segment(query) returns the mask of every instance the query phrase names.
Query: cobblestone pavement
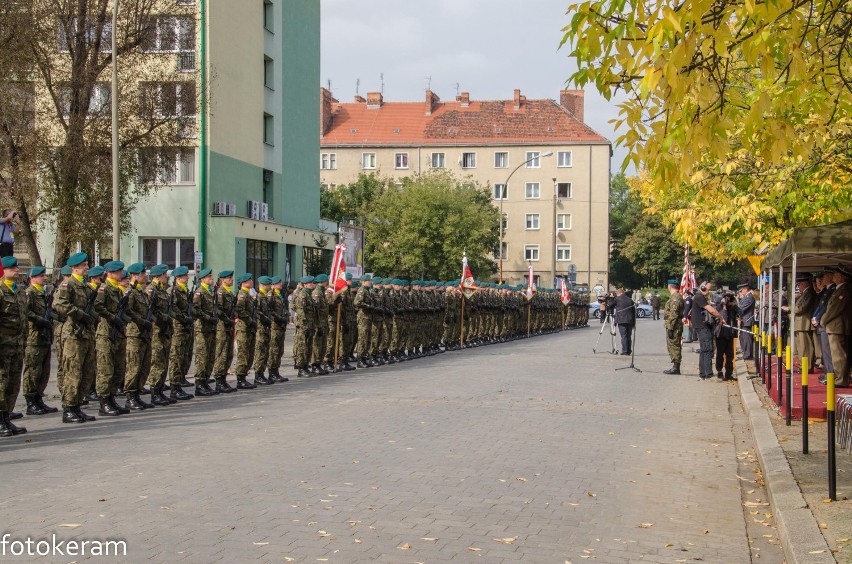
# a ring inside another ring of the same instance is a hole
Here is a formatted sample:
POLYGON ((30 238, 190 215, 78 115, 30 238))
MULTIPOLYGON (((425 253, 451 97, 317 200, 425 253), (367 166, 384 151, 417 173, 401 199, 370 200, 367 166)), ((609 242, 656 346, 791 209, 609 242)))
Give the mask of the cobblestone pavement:
MULTIPOLYGON (((599 326, 427 358, 412 362, 271 386, 80 425, 61 425, 58 416, 24 419, 29 434, 0 442, 2 531, 13 538, 122 539, 127 541, 127 562, 317 562, 625 562, 748 562, 752 559, 738 457, 743 448, 732 430, 728 385, 698 380, 695 374, 671 377, 659 373, 668 366, 660 321, 641 320, 635 362, 644 372, 614 369, 629 365, 629 357, 592 353, 599 326)), ((764 552, 762 562, 780 562, 779 553, 764 552)), ((67 557, 40 561, 85 560, 67 557)))

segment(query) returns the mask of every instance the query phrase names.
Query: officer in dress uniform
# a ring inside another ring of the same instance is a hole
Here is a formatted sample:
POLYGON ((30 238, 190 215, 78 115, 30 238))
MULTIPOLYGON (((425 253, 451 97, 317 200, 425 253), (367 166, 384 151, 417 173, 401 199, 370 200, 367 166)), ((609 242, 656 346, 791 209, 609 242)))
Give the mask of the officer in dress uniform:
POLYGON ((666 374, 680 374, 680 366, 682 359, 682 350, 681 339, 683 331, 683 323, 684 301, 682 296, 679 291, 679 281, 671 278, 668 282, 668 289, 670 296, 666 304, 663 315, 666 332, 666 344, 673 366, 669 369, 662 372, 666 374))
POLYGON ((833 274, 833 280, 835 288, 828 302, 820 323, 825 329, 829 344, 834 371, 835 385, 839 387, 848 387, 850 383, 849 338, 852 333, 852 292, 850 292, 850 277, 852 273, 845 266, 838 266, 833 274))
POLYGON ((18 272, 17 260, 13 255, 1 258, 4 272, 0 289, 0 437, 7 437, 28 432, 26 428, 16 426, 10 418, 20 390, 24 358, 24 348, 27 326, 27 302, 25 294, 17 289, 16 279, 18 272))

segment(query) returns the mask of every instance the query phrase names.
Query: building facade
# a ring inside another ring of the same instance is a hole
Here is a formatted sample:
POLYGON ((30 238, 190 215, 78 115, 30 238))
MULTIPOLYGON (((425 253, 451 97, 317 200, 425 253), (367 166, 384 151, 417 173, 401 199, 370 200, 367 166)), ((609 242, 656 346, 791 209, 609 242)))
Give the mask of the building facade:
MULTIPOLYGON (((157 148, 155 157, 175 165, 157 182, 162 185, 137 205, 131 217, 131 230, 122 236, 119 257, 126 263, 141 261, 149 266, 159 263, 252 272, 255 276, 276 274, 297 279, 303 272, 305 254, 320 246, 333 247, 336 226, 322 225, 319 216, 319 176, 315 163, 319 134, 315 125, 319 120, 320 0, 264 0, 260 2, 235 2, 231 0, 179 0, 181 13, 155 18, 155 32, 140 49, 151 65, 161 70, 159 83, 147 85, 162 100, 174 101, 168 106, 184 130, 181 147, 157 148)), ((113 257, 107 240, 100 245, 100 258, 113 257)), ((46 232, 39 243, 47 252, 53 249, 46 232)), ((125 75, 122 82, 135 80, 125 75)), ((53 257, 45 256, 48 265, 53 257)))
POLYGON ((514 284, 525 281, 532 265, 536 284, 555 288, 558 277, 580 284, 608 286, 609 232, 609 200, 611 143, 584 123, 584 91, 563 89, 558 100, 528 100, 516 89, 512 100, 472 101, 468 93, 462 93, 453 101, 443 103, 435 93, 427 90, 424 102, 385 102, 381 93, 368 93, 367 98, 357 96, 352 103, 341 103, 321 88, 320 182, 329 188, 354 182, 359 173, 372 173, 394 179, 425 174, 433 170, 448 169, 459 178, 469 178, 490 189, 494 205, 502 211, 501 250, 494 258, 498 266, 498 278, 514 284))

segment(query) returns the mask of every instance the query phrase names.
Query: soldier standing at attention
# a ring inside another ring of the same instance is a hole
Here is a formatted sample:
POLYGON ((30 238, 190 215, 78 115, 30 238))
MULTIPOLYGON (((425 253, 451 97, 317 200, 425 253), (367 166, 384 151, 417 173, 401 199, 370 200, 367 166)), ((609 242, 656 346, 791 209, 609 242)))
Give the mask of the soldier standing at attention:
POLYGON ((272 291, 269 298, 269 314, 272 320, 269 349, 268 348, 267 364, 269 375, 268 379, 273 382, 288 382, 288 378, 280 376, 279 372, 284 350, 284 345, 286 330, 289 320, 289 311, 287 297, 287 290, 282 290, 283 283, 279 275, 271 278, 272 291))
POLYGON ((150 367, 150 334, 152 327, 152 323, 148 317, 149 305, 148 296, 143 287, 147 280, 144 263, 135 263, 128 266, 127 270, 131 277, 131 285, 128 291, 128 299, 126 313, 131 320, 126 329, 126 372, 124 386, 126 398, 125 407, 132 410, 143 410, 155 407, 143 401, 140 396, 141 389, 150 367))
POLYGON ((247 374, 253 364, 256 330, 256 301, 251 295, 253 282, 251 273, 245 273, 236 279, 239 286, 236 305, 236 336, 237 354, 236 363, 237 385, 238 389, 250 389, 255 388, 256 384, 247 381, 247 374))
POLYGON ((89 390, 90 380, 87 373, 94 375, 92 368, 95 364, 94 331, 97 321, 92 309, 89 305, 94 290, 83 280, 89 271, 88 256, 84 253, 76 253, 66 261, 72 272, 71 277, 60 285, 55 302, 57 311, 68 318, 63 327, 63 355, 61 361, 63 365, 63 391, 62 395, 63 413, 63 423, 80 423, 96 419, 84 413, 80 408, 82 396, 89 390))
POLYGON ((666 304, 664 312, 664 322, 666 330, 666 344, 673 366, 669 369, 662 372, 666 374, 680 374, 680 366, 682 358, 681 338, 683 330, 683 323, 684 301, 679 291, 679 284, 677 280, 672 279, 668 281, 668 289, 670 293, 669 299, 666 304))
POLYGON ((270 276, 259 276, 258 281, 258 292, 255 298, 255 306, 257 310, 255 316, 256 326, 254 350, 254 365, 255 377, 254 384, 269 385, 274 383, 265 377, 271 330, 271 318, 269 314, 269 303, 271 280, 270 276))
MULTIPOLYGON (((188 275, 188 268, 184 266, 178 266, 173 271, 174 283, 171 288, 169 298, 171 304, 172 330, 172 335, 169 353, 169 363, 168 374, 171 387, 187 385, 186 378, 190 366, 192 341, 193 320, 190 316, 189 291, 187 287, 188 275)), ((184 392, 186 396, 190 399, 191 395, 184 392)), ((179 399, 176 394, 175 399, 179 399)))
MULTIPOLYGON (((129 300, 130 276, 126 268, 121 273, 121 279, 119 282, 119 286, 125 299, 125 309, 123 313, 123 317, 122 330, 115 333, 118 351, 114 361, 113 389, 116 389, 114 396, 125 396, 124 385, 126 374, 126 328, 128 323, 130 323, 130 318, 127 314, 127 305, 129 300)), ((120 411, 124 412, 125 408, 117 404, 120 411)))
POLYGON ((124 292, 119 285, 124 265, 121 261, 111 261, 103 266, 106 273, 106 283, 99 287, 93 308, 99 317, 95 340, 95 345, 97 360, 96 391, 100 404, 99 415, 116 416, 129 412, 129 409, 119 407, 114 397, 116 381, 115 377, 117 358, 125 352, 119 348, 118 333, 123 336, 125 322, 130 320, 123 315, 122 305, 126 308, 127 301, 124 297, 124 292))
POLYGON ((216 353, 214 367, 215 389, 221 393, 229 393, 237 391, 237 388, 231 387, 227 381, 227 375, 233 361, 234 351, 234 320, 236 297, 233 292, 234 274, 232 270, 224 270, 219 273, 217 294, 218 298, 218 318, 216 336, 216 353))
POLYGON ((366 368, 372 365, 369 358, 370 352, 371 331, 372 325, 370 317, 371 303, 371 290, 372 280, 370 276, 366 276, 360 281, 360 285, 354 299, 353 304, 357 312, 356 316, 357 328, 357 368, 366 368))
POLYGON ((310 353, 311 357, 310 363, 312 372, 316 374, 325 375, 329 373, 325 368, 321 366, 326 351, 329 329, 329 313, 330 309, 326 296, 326 290, 328 279, 328 275, 324 274, 320 274, 313 279, 316 284, 311 294, 314 304, 315 322, 314 326, 313 345, 310 353))
POLYGON ((301 288, 297 288, 293 301, 296 316, 295 320, 296 328, 293 345, 294 366, 298 371, 297 377, 310 377, 314 375, 309 369, 309 361, 313 346, 313 336, 315 329, 316 317, 313 299, 311 295, 315 285, 313 276, 304 276, 299 280, 301 288))
POLYGON ((53 321, 58 317, 55 313, 47 311, 48 303, 52 301, 52 296, 47 296, 45 290, 47 280, 46 269, 42 266, 35 266, 30 271, 30 283, 26 291, 27 308, 29 322, 27 327, 23 385, 27 408, 26 415, 41 415, 49 413, 56 413, 58 409, 44 404, 43 398, 50 374, 51 349, 54 333, 53 321))
MULTIPOLYGON (((57 385, 61 397, 64 388, 63 383, 63 377, 64 371, 62 363, 64 340, 62 331, 66 318, 62 313, 57 310, 57 314, 59 317, 59 323, 56 328, 57 362, 57 373, 56 377, 57 385)), ((58 282, 57 286, 71 278, 72 272, 70 267, 67 264, 60 268, 61 281, 58 282)), ((54 301, 56 297, 55 294, 54 301)))
POLYGON ((195 338, 195 395, 201 397, 214 395, 218 393, 210 387, 207 380, 211 377, 215 355, 216 328, 219 320, 217 310, 218 299, 214 293, 212 269, 202 269, 198 274, 198 280, 200 284, 193 297, 194 330, 195 338))
POLYGON ((10 419, 21 385, 21 378, 24 360, 24 348, 27 326, 27 300, 23 292, 19 292, 15 282, 18 272, 17 259, 13 256, 2 257, 2 264, 4 271, 2 282, 0 286, 0 436, 5 437, 26 433, 27 429, 23 427, 17 427, 10 419))
POLYGON ((157 264, 150 269, 151 281, 147 289, 150 298, 155 301, 152 309, 153 321, 151 336, 151 365, 148 376, 148 380, 151 392, 151 404, 165 406, 178 402, 176 399, 170 399, 163 395, 163 389, 169 365, 169 355, 171 347, 171 338, 173 330, 173 321, 172 312, 174 305, 171 301, 167 286, 168 282, 168 264, 157 264), (152 298, 156 293, 156 299, 152 298))

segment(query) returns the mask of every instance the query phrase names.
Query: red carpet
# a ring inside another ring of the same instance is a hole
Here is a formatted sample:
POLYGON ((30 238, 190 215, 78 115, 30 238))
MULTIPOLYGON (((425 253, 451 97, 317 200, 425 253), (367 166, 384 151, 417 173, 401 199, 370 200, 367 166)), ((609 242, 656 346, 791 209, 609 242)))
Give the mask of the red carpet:
MULTIPOLYGON (((824 373, 819 370, 812 370, 808 378, 808 418, 827 419, 826 401, 827 387, 819 382, 818 377, 824 373)), ((783 380, 784 384, 782 401, 779 402, 779 379, 777 365, 777 359, 773 358, 771 382, 767 382, 767 373, 758 374, 757 379, 763 383, 772 401, 778 406, 782 417, 786 417, 787 394, 786 371, 783 380)), ((801 420, 802 416, 802 395, 801 376, 798 363, 795 363, 794 383, 791 414, 792 419, 801 420)), ((837 387, 834 394, 852 394, 852 387, 837 387)))

